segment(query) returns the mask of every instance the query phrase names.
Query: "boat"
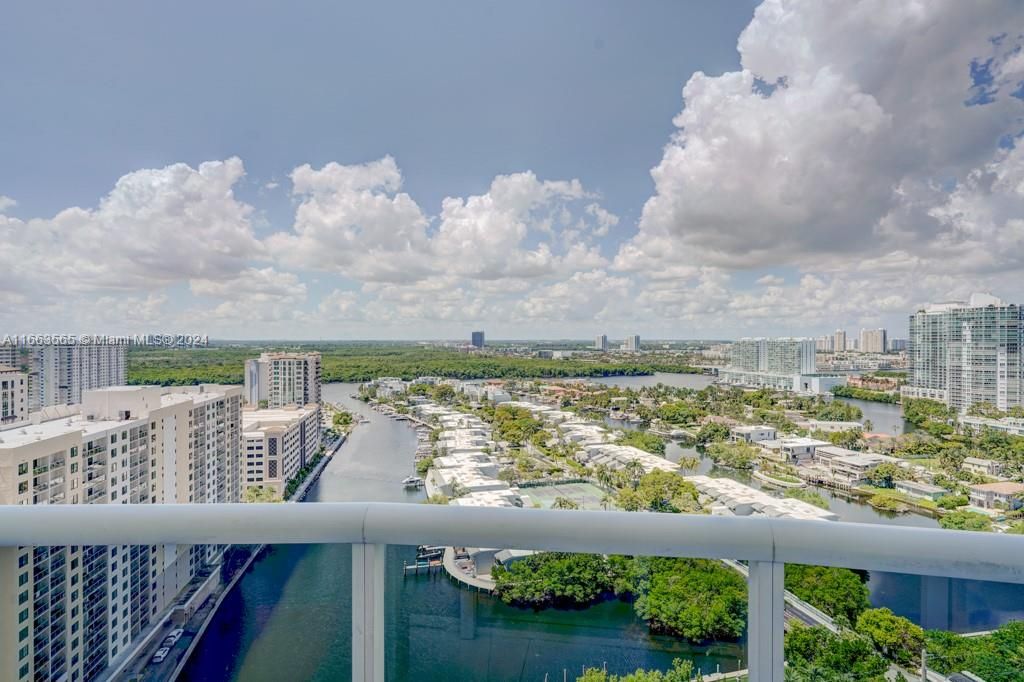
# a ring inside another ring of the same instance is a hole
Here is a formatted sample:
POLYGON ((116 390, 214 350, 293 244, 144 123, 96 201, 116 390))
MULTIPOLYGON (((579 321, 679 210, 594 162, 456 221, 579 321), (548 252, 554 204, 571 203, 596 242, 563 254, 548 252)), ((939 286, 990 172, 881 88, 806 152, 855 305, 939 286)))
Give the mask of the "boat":
POLYGON ((417 476, 410 476, 402 480, 403 486, 408 489, 413 489, 421 487, 424 485, 423 479, 417 476))
POLYGON ((366 424, 371 423, 369 419, 365 418, 361 418, 358 423, 362 424, 366 424))

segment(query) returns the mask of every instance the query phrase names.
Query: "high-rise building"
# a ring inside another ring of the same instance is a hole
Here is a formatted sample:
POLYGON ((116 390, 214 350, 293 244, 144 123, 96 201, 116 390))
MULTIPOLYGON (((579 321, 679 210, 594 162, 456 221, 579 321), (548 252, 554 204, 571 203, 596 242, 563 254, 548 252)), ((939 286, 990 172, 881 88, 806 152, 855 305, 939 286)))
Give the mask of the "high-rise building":
POLYGON ((790 391, 808 394, 829 393, 832 387, 846 384, 846 378, 841 376, 816 374, 816 354, 817 340, 810 338, 745 338, 733 343, 730 349, 728 366, 719 370, 718 382, 729 385, 790 391))
POLYGON ((888 350, 891 352, 898 352, 907 350, 908 344, 907 339, 890 339, 888 350))
POLYGON ((847 336, 845 330, 836 330, 833 336, 833 350, 836 352, 842 352, 848 350, 847 343, 847 336))
POLYGON ((831 335, 826 335, 817 338, 815 342, 816 346, 816 351, 821 352, 832 352, 834 349, 834 337, 831 335))
POLYGON ((734 343, 730 349, 729 366, 741 370, 751 372, 762 372, 789 375, 814 373, 816 369, 816 343, 814 339, 806 338, 744 338, 734 343))
MULTIPOLYGON (((199 503, 238 502, 241 488, 241 388, 208 385, 186 388, 116 387, 84 391, 81 405, 48 407, 30 416, 30 421, 0 431, 0 505, 199 503)), ((114 661, 127 655, 132 640, 170 608, 188 583, 222 554, 223 545, 161 545, 18 547, 0 548, 0 603, 5 605, 0 623, 0 680, 94 680, 114 661)))
POLYGON ((1008 303, 988 294, 973 294, 967 302, 958 301, 928 305, 910 316, 909 355, 909 377, 902 393, 908 397, 935 399, 963 413, 974 404, 985 402, 1003 410, 1024 404, 1024 307, 1008 303))
POLYGON ((860 336, 859 351, 867 353, 882 353, 886 352, 888 347, 887 340, 887 331, 883 328, 876 329, 861 329, 860 336))
POLYGON ((28 375, 28 389, 29 411, 35 411, 48 406, 81 403, 83 391, 111 386, 124 385, 126 381, 126 345, 46 345, 9 349, 6 354, 15 353, 13 367, 23 365, 28 375))
POLYGON ((638 352, 641 348, 639 335, 627 336, 622 346, 622 350, 629 351, 638 352))
POLYGON ((484 331, 473 331, 471 334, 471 345, 476 348, 481 349, 485 346, 485 335, 484 331))
POLYGON ((245 446, 244 468, 244 487, 260 486, 270 488, 282 496, 289 480, 313 458, 320 446, 321 436, 321 415, 318 403, 302 406, 292 405, 287 407, 261 409, 245 408, 242 413, 243 434, 245 446))
POLYGON ((594 347, 595 350, 604 351, 608 350, 608 336, 603 334, 599 335, 595 338, 594 347))
POLYGON ((0 425, 21 421, 26 419, 28 415, 28 378, 26 374, 17 370, 10 366, 0 365, 0 425))
POLYGON ((246 402, 250 405, 258 406, 266 400, 266 407, 275 408, 287 405, 304 405, 320 402, 322 373, 321 366, 321 355, 317 352, 263 352, 259 358, 246 360, 244 368, 244 393, 246 402))

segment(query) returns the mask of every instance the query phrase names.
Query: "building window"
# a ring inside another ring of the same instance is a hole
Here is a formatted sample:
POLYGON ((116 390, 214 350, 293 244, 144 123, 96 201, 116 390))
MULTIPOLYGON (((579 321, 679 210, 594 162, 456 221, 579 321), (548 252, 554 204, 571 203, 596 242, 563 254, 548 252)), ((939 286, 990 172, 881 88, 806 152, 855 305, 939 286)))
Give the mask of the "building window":
POLYGON ((28 472, 28 462, 23 462, 18 464, 18 475, 26 475, 28 472))

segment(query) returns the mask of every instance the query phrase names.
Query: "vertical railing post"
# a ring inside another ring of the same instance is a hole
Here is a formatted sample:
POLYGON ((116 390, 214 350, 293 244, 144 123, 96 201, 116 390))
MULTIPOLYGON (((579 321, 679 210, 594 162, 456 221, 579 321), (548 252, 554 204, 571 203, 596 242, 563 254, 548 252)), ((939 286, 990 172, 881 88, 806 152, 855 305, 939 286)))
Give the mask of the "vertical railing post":
POLYGON ((784 652, 783 648, 784 626, 784 564, 767 561, 750 561, 749 566, 748 591, 748 666, 750 682, 780 682, 784 675, 784 652))
POLYGON ((352 545, 352 682, 384 682, 384 560, 386 545, 357 543, 352 545))

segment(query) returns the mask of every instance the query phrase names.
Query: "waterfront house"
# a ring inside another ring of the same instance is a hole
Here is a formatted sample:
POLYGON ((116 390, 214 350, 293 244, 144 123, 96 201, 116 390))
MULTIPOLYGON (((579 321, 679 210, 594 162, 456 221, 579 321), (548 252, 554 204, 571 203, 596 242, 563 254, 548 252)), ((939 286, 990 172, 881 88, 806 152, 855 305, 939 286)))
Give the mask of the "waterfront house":
POLYGON ((787 463, 796 463, 811 460, 814 456, 817 448, 828 446, 828 442, 806 437, 792 436, 786 436, 780 439, 763 441, 758 443, 764 452, 762 456, 766 459, 787 463))
POLYGON ((1021 498, 1024 494, 1024 484, 1009 482, 996 482, 998 483, 977 484, 969 486, 969 496, 971 505, 987 509, 1017 509, 1022 506, 1021 498))
POLYGON ((777 432, 776 428, 769 425, 738 425, 730 428, 730 440, 733 442, 740 442, 753 443, 772 440, 776 440, 777 432))
POLYGON ((986 476, 997 477, 1001 475, 1003 470, 1002 463, 995 460, 972 457, 966 457, 963 461, 961 468, 965 471, 986 476))
POLYGON ((908 481, 894 481, 894 487, 896 491, 920 499, 926 499, 934 501, 948 494, 948 490, 935 485, 906 480, 908 481))

